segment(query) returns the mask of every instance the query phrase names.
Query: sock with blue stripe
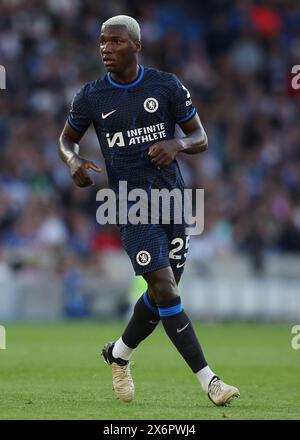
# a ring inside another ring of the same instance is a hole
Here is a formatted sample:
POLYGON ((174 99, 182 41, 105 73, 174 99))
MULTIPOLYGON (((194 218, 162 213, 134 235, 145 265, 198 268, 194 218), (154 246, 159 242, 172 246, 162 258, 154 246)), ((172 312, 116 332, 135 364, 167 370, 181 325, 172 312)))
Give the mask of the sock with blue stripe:
POLYGON ((122 336, 123 342, 129 347, 133 349, 137 347, 141 341, 148 337, 153 331, 156 327, 160 320, 159 313, 157 307, 152 302, 148 294, 147 290, 139 299, 135 305, 133 314, 122 336))
POLYGON ((158 310, 162 323, 167 334, 177 349, 194 373, 196 373, 207 365, 203 352, 190 320, 182 308, 180 297, 177 297, 172 300, 158 304, 158 310))

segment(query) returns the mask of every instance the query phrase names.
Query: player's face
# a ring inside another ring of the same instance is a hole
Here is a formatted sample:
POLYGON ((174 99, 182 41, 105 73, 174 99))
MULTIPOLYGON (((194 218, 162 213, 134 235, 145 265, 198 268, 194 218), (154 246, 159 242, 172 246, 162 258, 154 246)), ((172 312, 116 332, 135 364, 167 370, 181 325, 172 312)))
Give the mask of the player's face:
POLYGON ((121 73, 132 64, 136 62, 136 54, 140 49, 140 45, 139 41, 134 42, 130 37, 125 26, 113 25, 103 26, 101 30, 100 41, 100 53, 104 64, 107 71, 114 73, 121 73))

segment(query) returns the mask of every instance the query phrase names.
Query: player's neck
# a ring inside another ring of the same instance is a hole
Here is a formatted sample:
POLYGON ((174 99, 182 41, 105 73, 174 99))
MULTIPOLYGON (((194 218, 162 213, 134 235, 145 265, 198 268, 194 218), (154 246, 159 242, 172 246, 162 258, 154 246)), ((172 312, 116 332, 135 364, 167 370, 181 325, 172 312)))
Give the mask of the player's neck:
POLYGON ((110 74, 112 79, 116 82, 123 84, 127 84, 135 81, 137 78, 139 74, 140 70, 139 64, 135 64, 130 66, 121 73, 112 73, 110 74))

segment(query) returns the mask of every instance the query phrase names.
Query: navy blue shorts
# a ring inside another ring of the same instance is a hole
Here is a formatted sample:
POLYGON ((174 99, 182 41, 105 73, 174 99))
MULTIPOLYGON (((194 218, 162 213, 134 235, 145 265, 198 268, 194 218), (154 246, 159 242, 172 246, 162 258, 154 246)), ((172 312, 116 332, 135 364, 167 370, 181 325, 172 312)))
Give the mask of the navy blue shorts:
POLYGON ((184 269, 189 243, 189 237, 185 231, 185 224, 172 224, 168 225, 158 224, 138 224, 136 225, 129 224, 125 225, 119 225, 123 246, 130 258, 136 275, 140 275, 158 270, 167 266, 171 266, 175 277, 180 277, 184 269))

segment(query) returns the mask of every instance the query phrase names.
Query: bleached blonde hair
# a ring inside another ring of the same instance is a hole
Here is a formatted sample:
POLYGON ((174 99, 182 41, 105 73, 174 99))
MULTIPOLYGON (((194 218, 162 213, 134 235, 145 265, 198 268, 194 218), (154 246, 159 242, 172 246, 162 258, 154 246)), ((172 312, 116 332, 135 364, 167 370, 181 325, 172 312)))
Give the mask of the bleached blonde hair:
POLYGON ((141 34, 140 27, 138 23, 135 19, 130 16, 124 15, 118 15, 113 17, 112 17, 103 23, 103 27, 105 25, 121 25, 126 26, 128 32, 130 36, 133 40, 141 40, 141 34))

